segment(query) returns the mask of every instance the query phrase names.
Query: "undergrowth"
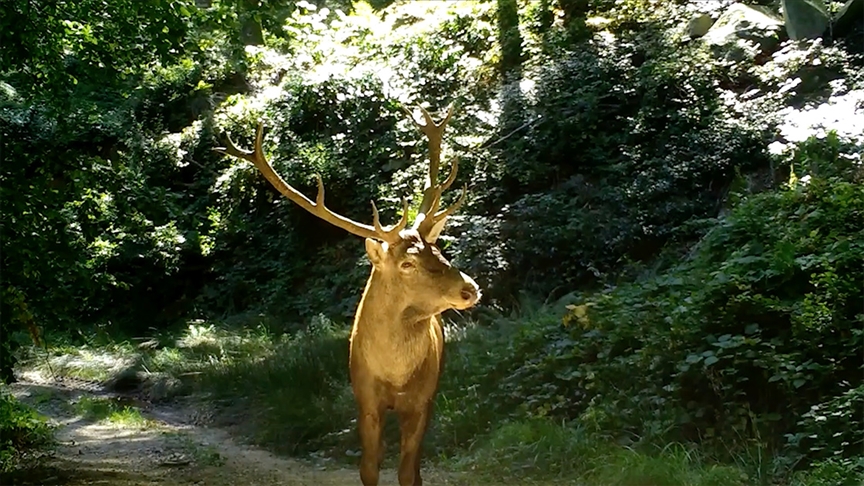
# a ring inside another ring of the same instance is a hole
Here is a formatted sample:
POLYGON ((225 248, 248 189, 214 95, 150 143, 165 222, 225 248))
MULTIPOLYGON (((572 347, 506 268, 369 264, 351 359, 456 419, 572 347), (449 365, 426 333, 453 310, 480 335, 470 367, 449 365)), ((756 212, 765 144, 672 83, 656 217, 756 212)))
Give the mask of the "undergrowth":
POLYGON ((143 416, 138 408, 122 403, 122 399, 106 397, 94 397, 84 396, 73 403, 74 410, 87 420, 98 421, 103 421, 121 427, 138 428, 142 429, 155 426, 155 422, 148 419, 143 416))
POLYGON ((52 430, 46 418, 30 407, 18 401, 9 391, 5 385, 0 385, 0 472, 4 473, 15 469, 27 454, 50 445, 53 440, 52 430))
MULTIPOLYGON (((820 164, 830 163, 831 140, 810 141, 806 183, 793 180, 784 188, 745 198, 726 217, 705 224, 711 228, 684 260, 598 292, 573 293, 545 305, 528 298, 511 314, 488 312, 477 321, 463 320, 449 324, 447 361, 433 421, 424 446, 428 456, 494 479, 574 478, 600 484, 854 484, 864 478, 862 364, 864 310, 864 190, 844 172, 819 171, 820 164)), ((136 344, 113 345, 118 362, 135 363, 140 372, 181 377, 183 391, 204 394, 209 404, 225 404, 223 416, 244 410, 246 431, 260 444, 290 454, 324 454, 345 459, 359 450, 354 423, 355 409, 348 382, 347 328, 320 316, 303 331, 277 336, 262 326, 239 332, 193 322, 180 337, 158 336, 136 344)), ((77 356, 115 370, 103 350, 76 350, 77 356)), ((389 444, 398 444, 398 431, 392 422, 384 429, 389 444)), ((77 362, 66 355, 52 358, 59 370, 77 362)))

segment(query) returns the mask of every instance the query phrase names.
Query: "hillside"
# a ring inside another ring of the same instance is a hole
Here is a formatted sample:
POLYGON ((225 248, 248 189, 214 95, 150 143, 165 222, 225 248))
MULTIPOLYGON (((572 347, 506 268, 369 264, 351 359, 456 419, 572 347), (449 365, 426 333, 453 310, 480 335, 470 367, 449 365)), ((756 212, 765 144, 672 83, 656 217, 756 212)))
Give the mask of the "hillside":
MULTIPOLYGON (((423 188, 427 143, 403 110, 420 105, 437 114, 456 108, 444 138, 442 161, 459 160, 459 176, 444 202, 452 203, 466 183, 469 197, 438 240, 446 257, 480 284, 484 299, 471 311, 448 312, 446 369, 425 448, 429 467, 485 480, 576 481, 586 484, 857 484, 864 480, 864 188, 864 1, 731 2, 624 0, 401 2, 267 2, 87 0, 73 4, 17 1, 0 22, 4 49, 0 56, 0 200, 2 204, 2 377, 73 376, 162 407, 187 401, 210 412, 210 425, 280 455, 354 464, 358 446, 347 369, 347 332, 370 268, 361 240, 309 214, 277 193, 252 165, 213 151, 231 139, 251 148, 258 123, 264 123, 263 149, 279 175, 311 199, 320 173, 331 210, 369 224, 374 200, 386 225, 399 219, 403 196, 416 216, 423 188)), ((5 392, 0 414, 6 436, 47 438, 50 434, 5 392)), ((18 453, 41 441, 22 440, 3 446, 4 471, 25 467, 18 453)), ((395 422, 386 431, 389 444, 399 443, 395 422)))

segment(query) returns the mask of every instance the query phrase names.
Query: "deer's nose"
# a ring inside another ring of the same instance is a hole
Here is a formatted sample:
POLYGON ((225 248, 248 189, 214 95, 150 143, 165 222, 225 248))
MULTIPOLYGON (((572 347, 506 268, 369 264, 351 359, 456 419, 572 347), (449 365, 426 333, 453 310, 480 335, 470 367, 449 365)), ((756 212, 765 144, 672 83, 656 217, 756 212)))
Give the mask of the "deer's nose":
POLYGON ((478 296, 478 289, 477 284, 472 281, 464 284, 462 289, 460 293, 460 297, 465 301, 471 302, 476 300, 478 296))

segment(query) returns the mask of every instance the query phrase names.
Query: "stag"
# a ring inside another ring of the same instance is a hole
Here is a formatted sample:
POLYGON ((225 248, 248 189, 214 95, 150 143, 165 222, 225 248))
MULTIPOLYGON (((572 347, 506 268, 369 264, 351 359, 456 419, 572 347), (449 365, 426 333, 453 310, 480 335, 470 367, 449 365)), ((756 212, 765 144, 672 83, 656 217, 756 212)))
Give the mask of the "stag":
POLYGON ((441 184, 438 178, 443 133, 453 113, 452 105, 443 120, 437 124, 425 109, 420 107, 425 123, 419 123, 411 112, 405 109, 411 120, 427 137, 429 149, 429 172, 418 214, 412 226, 408 229, 408 202, 402 199, 402 217, 396 225, 386 228, 382 227, 376 205, 372 202, 372 225, 355 222, 328 209, 324 202, 324 187, 321 177, 316 173, 318 191, 315 203, 286 183, 274 170, 265 157, 262 148, 262 126, 259 122, 253 151, 239 149, 228 136, 225 147, 216 148, 218 152, 252 162, 278 191, 305 210, 337 227, 364 238, 367 257, 373 266, 357 309, 350 338, 349 361, 350 380, 358 411, 358 426, 361 443, 360 477, 364 486, 377 486, 384 453, 382 429, 386 412, 393 411, 398 417, 401 438, 398 477, 400 486, 423 485, 420 473, 421 444, 429 422, 442 371, 444 343, 441 313, 449 309, 463 310, 474 306, 482 294, 473 279, 450 264, 435 244, 448 219, 461 205, 466 197, 467 186, 463 186, 460 197, 448 208, 440 209, 442 193, 455 181, 459 161, 454 158, 448 178, 441 184))

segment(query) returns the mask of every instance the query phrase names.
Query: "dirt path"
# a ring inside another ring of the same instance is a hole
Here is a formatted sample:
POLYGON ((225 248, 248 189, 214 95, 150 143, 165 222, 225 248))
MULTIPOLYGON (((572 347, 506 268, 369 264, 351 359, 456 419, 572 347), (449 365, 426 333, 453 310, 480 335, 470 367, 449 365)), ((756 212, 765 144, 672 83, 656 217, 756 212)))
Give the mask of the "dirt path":
MULTIPOLYGON (((37 375, 30 375, 13 385, 13 393, 26 403, 31 404, 58 426, 56 433, 58 444, 51 454, 39 460, 38 467, 17 473, 3 484, 40 485, 106 485, 129 486, 160 485, 201 485, 226 486, 243 485, 328 486, 360 484, 358 470, 339 466, 315 464, 311 462, 279 457, 260 449, 239 443, 224 430, 194 425, 194 411, 179 405, 153 405, 129 400, 127 405, 140 411, 131 422, 85 419, 74 404, 86 399, 125 399, 74 385, 59 385, 43 380, 37 375)), ((449 473, 430 471, 427 466, 424 470, 424 482, 428 484, 456 485, 465 483, 449 473)), ((397 484, 395 470, 383 470, 381 486, 397 484)))

